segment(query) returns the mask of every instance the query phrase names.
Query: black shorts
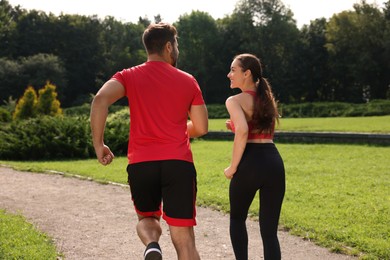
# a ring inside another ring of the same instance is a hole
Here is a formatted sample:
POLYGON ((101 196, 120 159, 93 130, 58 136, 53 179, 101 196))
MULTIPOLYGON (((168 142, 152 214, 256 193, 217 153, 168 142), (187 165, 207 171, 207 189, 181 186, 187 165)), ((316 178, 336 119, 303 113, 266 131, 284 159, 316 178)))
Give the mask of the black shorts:
POLYGON ((130 164, 127 166, 128 178, 132 199, 137 213, 143 217, 160 216, 163 214, 163 219, 171 226, 196 226, 196 212, 195 205, 197 189, 196 171, 193 163, 180 160, 162 160, 160 161, 152 161, 130 164), (161 204, 164 207, 161 209, 161 204))

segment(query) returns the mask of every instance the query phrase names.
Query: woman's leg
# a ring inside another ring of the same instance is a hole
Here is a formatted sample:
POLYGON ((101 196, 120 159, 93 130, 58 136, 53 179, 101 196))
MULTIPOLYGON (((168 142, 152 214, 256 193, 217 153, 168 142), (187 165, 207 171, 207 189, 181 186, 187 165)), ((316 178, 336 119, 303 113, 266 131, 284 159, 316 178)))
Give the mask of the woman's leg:
POLYGON ((256 193, 256 190, 250 191, 246 181, 243 172, 237 172, 231 181, 229 190, 230 208, 230 235, 233 248, 236 260, 248 260, 248 237, 246 225, 246 221, 249 208, 251 204, 256 193))
POLYGON ((280 247, 277 235, 278 226, 281 209, 285 191, 285 178, 283 162, 277 157, 269 166, 265 180, 265 184, 260 188, 260 202, 259 219, 261 236, 263 241, 264 255, 265 260, 281 260, 281 254, 280 247))

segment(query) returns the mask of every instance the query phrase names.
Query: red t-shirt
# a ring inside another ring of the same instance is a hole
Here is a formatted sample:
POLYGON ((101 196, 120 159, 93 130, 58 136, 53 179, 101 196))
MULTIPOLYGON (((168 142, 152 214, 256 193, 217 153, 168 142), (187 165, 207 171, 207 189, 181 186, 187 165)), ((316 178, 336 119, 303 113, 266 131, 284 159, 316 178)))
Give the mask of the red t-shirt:
POLYGON ((140 65, 129 68, 116 73, 112 78, 118 80, 124 87, 129 102, 131 119, 128 149, 128 158, 129 164, 146 161, 165 160, 182 160, 193 162, 192 155, 187 127, 188 113, 191 105, 201 105, 205 103, 199 86, 195 78, 191 75, 174 67, 166 62, 154 61, 149 61, 140 65))

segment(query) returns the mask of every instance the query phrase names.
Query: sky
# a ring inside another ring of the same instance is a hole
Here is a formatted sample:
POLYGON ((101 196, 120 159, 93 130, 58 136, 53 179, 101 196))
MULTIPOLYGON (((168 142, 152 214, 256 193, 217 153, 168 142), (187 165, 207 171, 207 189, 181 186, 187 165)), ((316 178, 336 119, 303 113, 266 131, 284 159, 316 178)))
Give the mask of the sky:
MULTIPOLYGON (((192 10, 207 12, 215 19, 222 18, 227 15, 231 14, 238 0, 143 0, 139 1, 121 0, 111 0, 107 1, 95 0, 96 1, 80 0, 8 0, 13 7, 19 5, 24 9, 30 10, 34 9, 57 15, 63 14, 77 14, 89 16, 96 15, 101 18, 108 16, 112 16, 121 21, 136 23, 140 17, 147 17, 149 20, 154 21, 154 16, 160 14, 163 21, 171 23, 176 22, 180 15, 191 13, 192 10)), ((358 0, 281 0, 285 6, 292 10, 295 19, 299 28, 305 24, 309 24, 311 20, 324 17, 329 19, 333 14, 348 10, 353 10, 353 4, 361 2, 358 0)), ((367 0, 366 2, 370 4, 374 3, 383 8, 383 0, 367 0)))

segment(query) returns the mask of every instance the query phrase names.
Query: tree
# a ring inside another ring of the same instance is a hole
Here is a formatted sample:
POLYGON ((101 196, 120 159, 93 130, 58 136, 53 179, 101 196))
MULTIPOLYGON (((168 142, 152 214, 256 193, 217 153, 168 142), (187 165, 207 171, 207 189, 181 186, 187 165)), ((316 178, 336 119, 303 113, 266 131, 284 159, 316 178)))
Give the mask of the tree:
POLYGON ((56 86, 52 84, 48 81, 45 86, 41 89, 39 91, 39 95, 37 105, 37 113, 39 114, 53 116, 58 116, 63 114, 62 110, 60 107, 60 103, 58 99, 57 100, 56 86))
POLYGON ((179 21, 175 24, 178 31, 180 51, 178 63, 178 67, 193 74, 197 80, 203 92, 204 97, 207 103, 211 103, 215 102, 221 98, 221 93, 215 93, 216 87, 215 74, 210 72, 227 65, 221 63, 220 57, 216 56, 221 45, 219 39, 219 34, 215 20, 207 13, 199 11, 192 11, 192 13, 188 15, 179 16, 179 21))
POLYGON ((25 91, 23 96, 19 100, 16 106, 15 113, 14 111, 13 118, 16 119, 26 119, 31 117, 35 117, 36 115, 37 95, 35 89, 31 86, 29 86, 25 91))
POLYGON ((241 13, 250 14, 255 27, 255 31, 246 31, 246 33, 251 33, 255 38, 250 41, 253 43, 251 52, 260 57, 264 66, 264 76, 269 79, 275 93, 276 98, 280 101, 284 102, 293 101, 297 99, 294 92, 294 86, 300 83, 296 77, 297 73, 296 60, 297 60, 296 51, 299 40, 299 31, 296 26, 296 22, 293 18, 293 13, 287 8, 283 4, 280 0, 241 0, 235 9, 235 13, 241 13))
POLYGON ((16 37, 17 33, 16 28, 18 19, 25 11, 20 9, 19 5, 14 8, 11 6, 7 0, 1 0, 0 3, 0 57, 4 57, 11 58, 17 49, 16 42, 16 37))
POLYGON ((66 73, 63 62, 61 61, 59 57, 51 54, 38 53, 38 54, 20 59, 21 67, 21 73, 23 81, 23 85, 41 86, 45 85, 48 80, 60 88, 61 95, 67 86, 66 73))
POLYGON ((63 62, 66 70, 68 83, 66 87, 63 91, 62 102, 65 106, 78 105, 88 100, 90 93, 96 93, 98 86, 97 80, 99 77, 99 73, 103 70, 104 64, 102 36, 102 30, 99 19, 96 16, 88 17, 77 15, 60 15, 57 20, 56 26, 58 27, 55 37, 56 47, 54 54, 58 55, 63 62))
MULTIPOLYGON (((386 27, 384 34, 384 39, 383 43, 385 47, 384 58, 386 61, 385 65, 385 69, 390 72, 390 1, 385 2, 385 7, 383 11, 384 12, 384 16, 386 27)), ((390 100, 390 77, 388 73, 387 74, 387 85, 386 98, 390 100)))
POLYGON ((298 56, 296 62, 296 66, 298 72, 296 76, 299 80, 294 89, 295 95, 299 101, 305 101, 307 102, 332 100, 332 94, 330 90, 329 83, 330 74, 329 69, 329 57, 327 49, 325 48, 326 40, 325 34, 326 32, 326 18, 321 18, 310 22, 310 25, 304 25, 300 33, 300 43, 297 47, 298 56))
POLYGON ((10 97, 20 97, 23 93, 25 89, 20 86, 43 86, 48 80, 60 88, 59 93, 61 97, 64 87, 65 89, 67 84, 66 77, 66 73, 63 64, 57 56, 46 54, 37 54, 32 56, 20 58, 16 60, 3 58, 0 58, 0 100, 2 101, 7 99, 10 97))
POLYGON ((101 22, 102 30, 103 54, 105 61, 101 73, 103 75, 99 75, 100 85, 102 84, 117 71, 142 63, 146 60, 146 53, 143 47, 141 37, 145 27, 142 25, 124 24, 116 20, 112 17, 107 17, 101 22))
MULTIPOLYGON (((14 60, 10 60, 6 58, 0 58, 0 101, 3 102, 10 97, 20 97, 23 93, 23 89, 21 90, 17 87, 22 84, 21 75, 21 66, 18 62, 14 60)), ((28 84, 24 84, 25 87, 28 84)))
POLYGON ((386 92, 389 83, 388 64, 388 57, 386 57, 386 51, 389 47, 385 45, 384 34, 386 31, 386 25, 384 15, 374 6, 362 1, 361 4, 354 4, 355 11, 345 11, 335 15, 329 20, 327 27, 327 46, 330 56, 330 64, 332 69, 331 73, 334 79, 332 85, 335 93, 335 97, 338 101, 357 102, 369 101, 371 99, 382 99, 386 97, 386 92))
POLYGON ((52 14, 46 14, 45 12, 34 10, 30 10, 32 11, 22 13, 18 16, 15 31, 15 49, 12 56, 15 59, 19 57, 25 57, 32 56, 39 53, 50 53, 55 54, 57 38, 55 37, 58 30, 55 25, 57 22, 56 17, 52 14))

